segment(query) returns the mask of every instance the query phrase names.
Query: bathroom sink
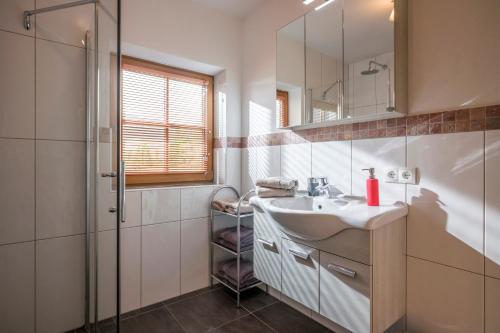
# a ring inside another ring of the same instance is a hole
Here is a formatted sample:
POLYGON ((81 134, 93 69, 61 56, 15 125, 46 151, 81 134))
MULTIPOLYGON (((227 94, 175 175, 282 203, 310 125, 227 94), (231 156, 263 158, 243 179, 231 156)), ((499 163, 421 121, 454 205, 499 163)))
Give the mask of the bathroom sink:
POLYGON ((298 196, 285 198, 261 198, 255 197, 250 200, 251 204, 267 212, 278 224, 284 233, 294 237, 306 240, 320 240, 328 238, 346 229, 353 228, 357 229, 372 230, 398 220, 408 214, 408 208, 404 202, 381 202, 381 206, 371 207, 366 205, 366 200, 362 197, 344 195, 335 199, 323 197, 298 196))

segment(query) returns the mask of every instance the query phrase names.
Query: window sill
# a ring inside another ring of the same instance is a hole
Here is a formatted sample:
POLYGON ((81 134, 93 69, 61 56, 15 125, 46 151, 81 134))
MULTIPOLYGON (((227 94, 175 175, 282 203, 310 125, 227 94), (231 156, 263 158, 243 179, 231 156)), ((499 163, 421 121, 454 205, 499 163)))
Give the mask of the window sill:
POLYGON ((198 187, 209 186, 215 186, 223 184, 218 184, 212 181, 206 182, 192 182, 176 183, 154 184, 138 184, 126 185, 126 191, 152 190, 156 189, 159 190, 163 189, 182 188, 198 187))

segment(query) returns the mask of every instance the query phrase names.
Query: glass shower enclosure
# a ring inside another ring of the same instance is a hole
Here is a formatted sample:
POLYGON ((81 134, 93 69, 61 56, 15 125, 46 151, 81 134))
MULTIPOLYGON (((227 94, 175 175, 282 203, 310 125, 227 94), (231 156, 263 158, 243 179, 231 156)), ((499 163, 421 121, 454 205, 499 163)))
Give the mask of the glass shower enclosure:
POLYGON ((71 15, 80 10, 84 19, 91 23, 86 31, 82 32, 81 41, 85 51, 86 82, 84 92, 77 92, 85 95, 85 184, 81 184, 85 191, 84 226, 81 227, 84 244, 84 258, 78 257, 78 272, 84 272, 85 276, 73 282, 72 290, 77 290, 78 300, 74 296, 71 301, 83 302, 76 308, 83 309, 84 313, 71 313, 74 318, 69 324, 59 325, 57 329, 65 330, 82 329, 87 332, 98 332, 100 328, 116 332, 120 331, 121 298, 120 293, 120 230, 125 220, 125 172, 120 153, 120 75, 121 61, 120 38, 121 5, 120 0, 83 0, 79 1, 59 1, 53 6, 24 11, 23 23, 26 30, 39 28, 35 23, 35 17, 43 16, 48 17, 64 17, 62 21, 74 28, 80 24, 71 15), (80 327, 66 327, 71 325, 80 327))

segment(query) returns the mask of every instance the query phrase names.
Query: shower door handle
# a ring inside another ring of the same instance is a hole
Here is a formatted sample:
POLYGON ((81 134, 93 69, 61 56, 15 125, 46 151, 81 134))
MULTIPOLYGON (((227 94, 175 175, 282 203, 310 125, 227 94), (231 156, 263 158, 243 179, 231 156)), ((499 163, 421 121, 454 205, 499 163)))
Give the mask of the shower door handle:
POLYGON ((125 197, 126 176, 125 167, 125 162, 121 160, 120 165, 120 177, 119 181, 120 187, 119 185, 120 204, 119 206, 120 220, 123 224, 126 220, 125 211, 126 198, 125 197))

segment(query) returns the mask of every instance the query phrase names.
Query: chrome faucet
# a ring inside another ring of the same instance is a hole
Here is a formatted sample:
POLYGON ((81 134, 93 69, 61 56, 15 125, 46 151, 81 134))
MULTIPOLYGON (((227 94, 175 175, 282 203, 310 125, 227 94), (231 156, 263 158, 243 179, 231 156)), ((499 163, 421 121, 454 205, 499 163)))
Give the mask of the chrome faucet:
POLYGON ((328 183, 328 177, 312 177, 308 179, 308 192, 309 196, 326 196, 329 198, 335 198, 344 193, 335 186, 328 183))

